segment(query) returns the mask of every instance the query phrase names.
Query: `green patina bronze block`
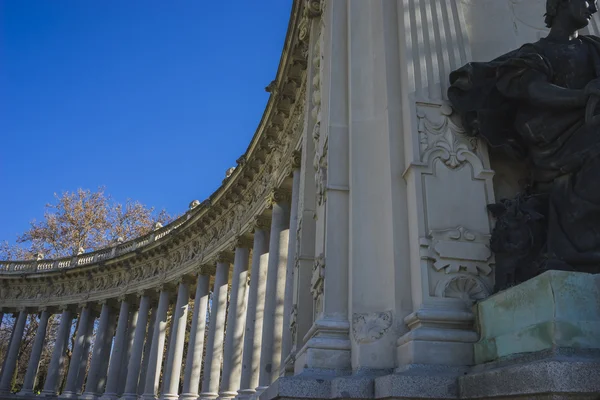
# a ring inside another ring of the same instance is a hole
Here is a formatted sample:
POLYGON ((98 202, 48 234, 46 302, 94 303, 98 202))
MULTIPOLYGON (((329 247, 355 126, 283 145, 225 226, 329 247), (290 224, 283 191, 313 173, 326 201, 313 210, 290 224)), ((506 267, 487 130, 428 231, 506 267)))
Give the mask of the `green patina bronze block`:
POLYGON ((532 279, 494 295, 476 305, 477 324, 481 339, 475 345, 475 363, 480 364, 520 354, 559 348, 600 349, 600 274, 594 275, 580 272, 548 271, 532 279))

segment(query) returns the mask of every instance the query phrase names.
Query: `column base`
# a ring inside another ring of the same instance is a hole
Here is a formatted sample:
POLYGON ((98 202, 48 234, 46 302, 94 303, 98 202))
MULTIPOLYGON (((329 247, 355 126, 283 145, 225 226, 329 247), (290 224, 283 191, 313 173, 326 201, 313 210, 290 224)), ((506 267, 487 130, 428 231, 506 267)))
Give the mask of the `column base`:
POLYGON ((198 393, 183 393, 179 395, 178 399, 181 400, 194 400, 198 399, 199 396, 198 393))
POLYGON ((17 393, 15 394, 20 397, 31 396, 35 396, 35 395, 32 389, 23 389, 17 393))
POLYGON ((120 400, 138 400, 139 397, 137 393, 124 393, 120 398, 120 400))
POLYGON ((170 393, 164 393, 160 396, 160 400, 177 400, 179 399, 179 395, 175 393, 176 394, 170 393))
POLYGON ((58 396, 59 399, 68 399, 79 398, 79 395, 75 392, 69 391, 65 391, 58 396))
POLYGON ((87 392, 85 392, 77 398, 79 398, 79 400, 99 400, 99 396, 95 393, 87 392))
POLYGON ((139 397, 140 400, 158 400, 158 396, 152 393, 145 393, 140 396, 139 397))
POLYGON ((58 395, 59 394, 54 391, 42 390, 39 396, 42 397, 57 397, 58 395))
POLYGON ((474 355, 474 344, 478 339, 478 334, 473 330, 474 314, 466 309, 438 308, 424 308, 407 316, 404 320, 411 330, 397 340, 397 364, 401 370, 404 366, 412 364, 458 366, 473 365, 474 355))
POLYGON ((218 398, 219 396, 219 394, 214 392, 203 392, 202 394, 201 392, 198 398, 200 400, 213 400, 218 398))
POLYGON ((348 321, 323 318, 315 322, 304 338, 306 343, 301 350, 297 353, 295 363, 295 374, 302 373, 305 369, 313 370, 317 369, 336 370, 351 370, 351 343, 349 337, 349 333, 350 325, 348 321))
POLYGON ((237 395, 236 400, 248 400, 257 392, 253 389, 242 389, 244 390, 239 390, 237 395))
POLYGON ((219 399, 224 399, 222 400, 229 399, 234 399, 237 395, 238 393, 234 391, 225 391, 219 393, 219 399))
POLYGON ((101 400, 118 400, 119 396, 115 393, 114 392, 112 393, 105 393, 98 399, 101 400))

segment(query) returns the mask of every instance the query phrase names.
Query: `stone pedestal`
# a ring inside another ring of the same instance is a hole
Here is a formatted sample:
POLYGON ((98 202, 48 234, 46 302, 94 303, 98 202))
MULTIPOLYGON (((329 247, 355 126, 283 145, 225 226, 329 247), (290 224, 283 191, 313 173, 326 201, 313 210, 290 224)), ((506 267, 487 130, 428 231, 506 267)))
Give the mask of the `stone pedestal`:
POLYGON ((561 271, 548 271, 542 275, 497 294, 476 305, 477 319, 481 339, 475 345, 475 362, 480 364, 524 353, 530 353, 557 348, 600 349, 600 275, 594 275, 561 271))

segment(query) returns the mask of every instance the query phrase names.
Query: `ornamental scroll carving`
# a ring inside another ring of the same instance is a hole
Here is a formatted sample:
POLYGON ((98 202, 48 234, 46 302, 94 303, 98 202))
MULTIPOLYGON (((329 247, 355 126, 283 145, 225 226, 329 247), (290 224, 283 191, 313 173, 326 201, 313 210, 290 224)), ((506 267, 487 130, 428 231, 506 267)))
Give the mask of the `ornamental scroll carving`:
POLYGON ((438 282, 436 289, 436 296, 440 297, 453 298, 463 300, 469 307, 474 302, 487 298, 491 292, 483 282, 478 278, 474 276, 463 274, 456 274, 438 282))
POLYGON ((493 270, 490 266, 493 256, 488 244, 491 235, 477 232, 469 230, 462 226, 443 230, 434 230, 430 231, 431 241, 432 257, 434 261, 433 267, 438 271, 444 270, 447 273, 456 273, 462 270, 475 275, 480 274, 487 275, 493 270))
POLYGON ((319 314, 322 310, 322 299, 324 291, 325 269, 325 258, 324 254, 320 254, 315 260, 313 265, 313 269, 311 279, 311 292, 313 296, 315 303, 315 313, 319 314))

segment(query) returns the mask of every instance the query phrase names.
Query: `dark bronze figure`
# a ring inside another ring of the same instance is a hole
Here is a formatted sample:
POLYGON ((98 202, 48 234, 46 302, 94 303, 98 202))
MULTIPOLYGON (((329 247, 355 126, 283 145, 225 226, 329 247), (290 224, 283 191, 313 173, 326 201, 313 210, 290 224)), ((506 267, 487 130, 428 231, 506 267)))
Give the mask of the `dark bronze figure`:
POLYGON ((450 75, 449 97, 469 134, 483 136, 492 147, 499 147, 528 161, 530 176, 526 190, 515 198, 487 207, 497 219, 491 244, 497 258, 497 290, 530 278, 548 269, 600 272, 600 118, 597 107, 600 96, 600 37, 579 35, 578 31, 586 27, 598 10, 596 0, 548 0, 545 18, 550 31, 548 36, 487 63, 470 63, 450 75))

